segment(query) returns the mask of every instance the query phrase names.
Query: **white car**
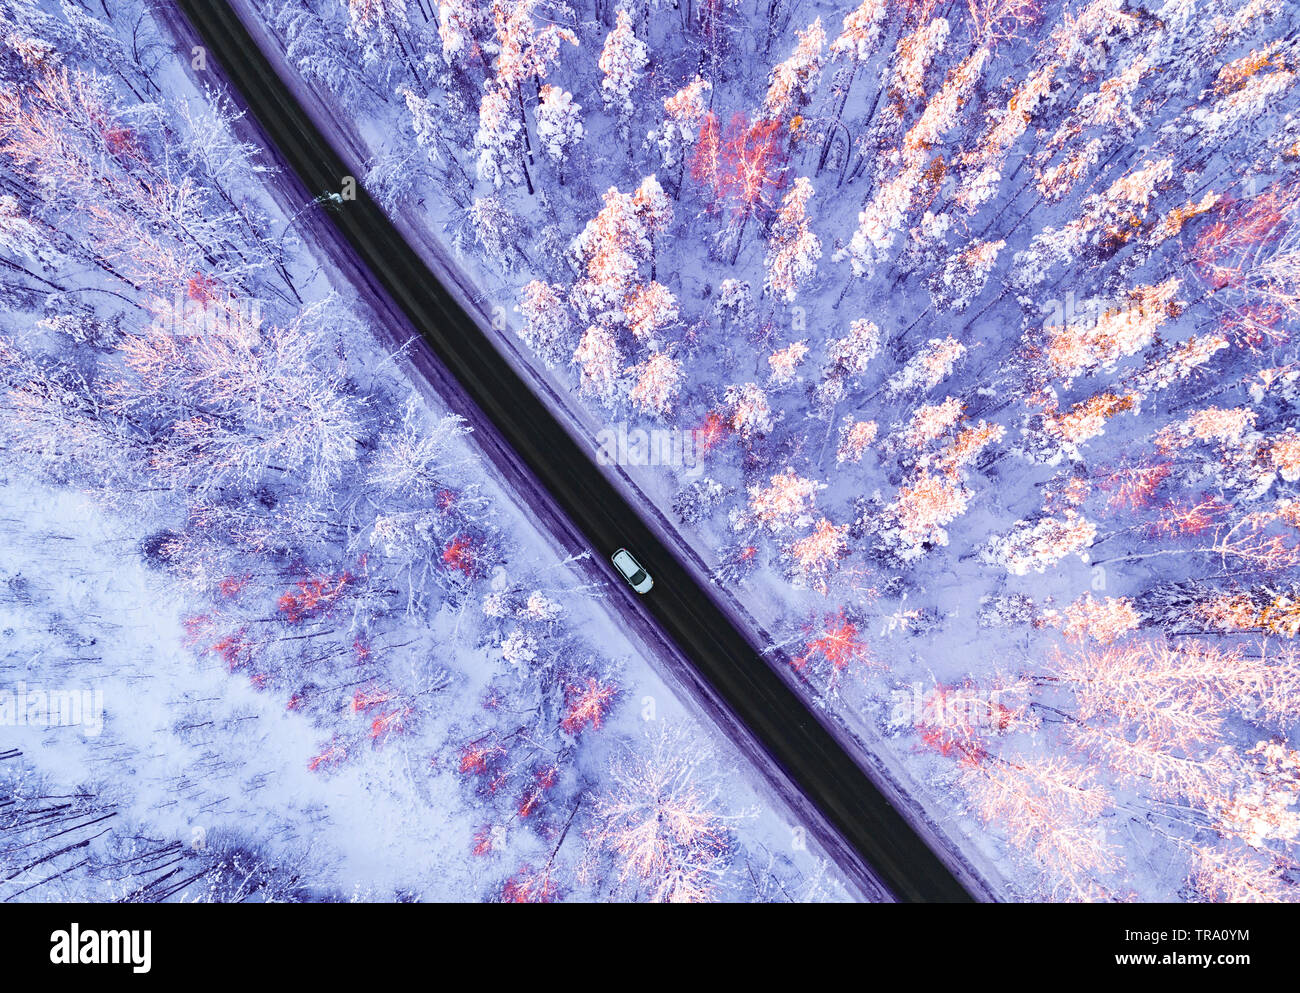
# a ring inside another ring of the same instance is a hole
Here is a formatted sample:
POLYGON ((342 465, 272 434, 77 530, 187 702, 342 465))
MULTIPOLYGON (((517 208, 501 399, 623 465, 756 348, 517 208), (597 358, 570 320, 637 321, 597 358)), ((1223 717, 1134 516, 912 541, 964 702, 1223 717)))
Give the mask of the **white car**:
POLYGON ((613 555, 611 559, 615 567, 637 593, 644 594, 650 591, 653 586, 653 581, 641 565, 626 549, 620 548, 613 555))

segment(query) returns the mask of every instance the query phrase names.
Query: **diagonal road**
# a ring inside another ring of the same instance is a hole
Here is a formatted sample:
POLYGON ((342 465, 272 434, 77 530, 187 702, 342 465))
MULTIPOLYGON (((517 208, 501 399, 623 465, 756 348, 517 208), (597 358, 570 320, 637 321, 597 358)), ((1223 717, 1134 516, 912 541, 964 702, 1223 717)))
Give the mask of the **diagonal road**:
MULTIPOLYGON (((505 359, 362 188, 331 215, 338 235, 355 256, 351 271, 389 315, 414 327, 429 352, 417 365, 431 376, 451 407, 476 423, 489 423, 505 449, 494 462, 514 465, 513 479, 540 501, 536 513, 560 516, 612 578, 607 556, 620 546, 630 548, 655 579, 655 589, 636 605, 679 650, 693 671, 679 676, 793 808, 806 816, 812 833, 866 897, 911 901, 968 901, 971 895, 836 738, 777 673, 769 663, 705 585, 698 582, 505 359)), ((178 0, 189 27, 254 116, 269 147, 311 195, 338 189, 349 168, 265 58, 227 2, 178 0)))

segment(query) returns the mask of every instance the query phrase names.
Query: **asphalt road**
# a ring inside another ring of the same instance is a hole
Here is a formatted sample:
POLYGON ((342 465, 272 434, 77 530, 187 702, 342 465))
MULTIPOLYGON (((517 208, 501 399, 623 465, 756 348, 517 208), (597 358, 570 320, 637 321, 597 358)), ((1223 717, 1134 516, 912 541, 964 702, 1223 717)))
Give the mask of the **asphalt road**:
MULTIPOLYGON (((329 215, 360 265, 420 335, 458 385, 586 541, 611 577, 617 576, 607 558, 618 547, 628 547, 652 575, 656 586, 639 604, 695 668, 700 690, 731 718, 723 724, 742 728, 770 765, 760 769, 779 791, 797 790, 816 813, 809 830, 866 895, 885 889, 895 900, 963 902, 972 897, 832 733, 770 666, 786 664, 782 659, 765 660, 704 585, 689 572, 524 381, 360 187, 355 200, 344 203, 329 215)), ((228 4, 212 0, 180 0, 177 4, 219 71, 242 99, 278 155, 312 194, 339 189, 348 168, 265 58, 228 4)))

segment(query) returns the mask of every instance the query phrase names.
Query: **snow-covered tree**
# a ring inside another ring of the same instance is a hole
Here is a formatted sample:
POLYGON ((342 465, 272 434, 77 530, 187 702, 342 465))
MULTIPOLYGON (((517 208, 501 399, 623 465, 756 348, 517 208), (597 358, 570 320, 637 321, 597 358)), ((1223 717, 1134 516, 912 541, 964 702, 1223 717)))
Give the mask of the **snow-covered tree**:
POLYGON ((478 152, 477 169, 479 178, 499 188, 505 183, 516 183, 522 178, 528 181, 530 193, 532 186, 523 162, 523 126, 513 111, 509 94, 504 89, 489 87, 483 94, 480 102, 478 131, 475 137, 475 146, 478 152))
POLYGON ((680 166, 684 169, 685 162, 698 137, 700 127, 707 113, 706 95, 711 91, 711 84, 697 75, 692 81, 664 100, 664 116, 662 124, 659 128, 648 133, 647 138, 657 144, 665 168, 680 166))
POLYGON ((756 523, 774 534, 783 533, 812 523, 810 515, 816 500, 816 495, 826 485, 798 476, 790 467, 771 477, 767 486, 755 485, 748 487, 749 500, 747 513, 744 518, 744 524, 756 523))
POLYGON ((1081 552, 1091 544, 1097 534, 1096 525, 1068 509, 1061 518, 1043 517, 1035 522, 1019 521, 1005 537, 993 537, 986 552, 989 561, 999 564, 1013 575, 1025 575, 1032 570, 1042 572, 1071 554, 1081 552))
POLYGON ((564 300, 562 287, 533 279, 524 288, 522 301, 518 308, 523 316, 523 324, 518 330, 519 337, 552 369, 569 354, 571 328, 572 324, 567 305, 564 300))
POLYGON ((629 394, 629 398, 634 405, 644 412, 666 418, 671 412, 683 379, 682 363, 665 353, 655 351, 643 362, 633 368, 636 381, 629 394))
POLYGON ((444 416, 431 428, 421 421, 418 402, 413 396, 407 402, 402 421, 381 437, 369 467, 367 482, 386 494, 421 498, 431 496, 444 487, 451 467, 459 457, 454 442, 467 432, 463 419, 453 415, 444 416))
POLYGON ((541 87, 541 98, 536 111, 538 140, 543 150, 559 168, 560 180, 563 184, 563 169, 571 151, 582 138, 584 131, 580 118, 581 105, 573 102, 571 94, 556 86, 546 84, 541 87))
POLYGON ((648 284, 635 286, 624 300, 622 308, 626 326, 638 340, 651 341, 658 331, 676 321, 679 315, 678 303, 671 291, 657 281, 648 284))
POLYGON ((946 527, 965 512, 972 494, 966 486, 946 478, 922 472, 899 488, 895 500, 885 509, 889 525, 880 532, 884 542, 903 562, 919 558, 929 547, 947 545, 949 536, 946 527))
POLYGON ((798 113, 808 104, 817 85, 824 62, 825 32, 818 17, 808 28, 798 31, 796 44, 790 56, 772 69, 769 79, 769 86, 763 102, 763 111, 771 117, 786 118, 798 113))
POLYGON ((448 156, 444 147, 445 113, 434 98, 418 95, 408 84, 398 87, 398 94, 403 97, 410 117, 410 124, 415 136, 417 145, 422 148, 430 159, 435 162, 441 162, 448 156))
POLYGON ((807 205, 813 193, 811 182, 807 177, 798 177, 784 197, 770 234, 766 262, 767 275, 764 286, 765 291, 791 302, 796 298, 800 285, 815 276, 817 259, 821 256, 821 241, 812 231, 806 216, 807 205))
POLYGON ((618 117, 620 130, 624 138, 628 136, 631 120, 635 110, 633 95, 649 62, 648 48, 633 32, 631 19, 625 9, 619 9, 616 26, 607 36, 598 63, 603 76, 601 86, 605 107, 615 111, 618 117))
POLYGON ((598 325, 591 325, 584 331, 578 346, 573 354, 573 362, 579 365, 581 374, 580 388, 583 392, 592 394, 608 403, 612 402, 616 393, 616 383, 622 372, 623 355, 613 335, 609 330, 598 325))
POLYGON ((995 265, 999 253, 1005 245, 1005 240, 973 242, 960 252, 950 254, 942 268, 933 275, 929 282, 930 293, 936 308, 958 312, 963 311, 984 287, 995 265))
POLYGON ((924 95, 924 82, 926 71, 943 50, 950 32, 950 24, 946 18, 936 18, 922 25, 911 33, 901 38, 896 48, 891 84, 905 96, 914 100, 924 95))
POLYGON ((725 392, 724 401, 729 411, 728 421, 732 430, 738 433, 743 440, 749 442, 770 433, 774 425, 771 407, 765 391, 753 382, 728 386, 725 392))
POLYGON ((821 518, 809 534, 792 542, 784 552, 790 563, 791 581, 795 588, 810 588, 824 595, 829 593, 829 578, 849 551, 847 536, 849 525, 836 525, 826 518, 821 518))
POLYGON ((856 62, 863 62, 870 58, 881 36, 881 26, 886 10, 885 0, 862 0, 859 6, 844 16, 841 31, 830 44, 830 51, 834 57, 846 57, 856 62))
POLYGON ((797 376, 797 370, 809 351, 806 340, 802 340, 791 343, 784 348, 773 352, 768 358, 768 364, 771 370, 770 383, 779 386, 785 386, 794 382, 797 376))

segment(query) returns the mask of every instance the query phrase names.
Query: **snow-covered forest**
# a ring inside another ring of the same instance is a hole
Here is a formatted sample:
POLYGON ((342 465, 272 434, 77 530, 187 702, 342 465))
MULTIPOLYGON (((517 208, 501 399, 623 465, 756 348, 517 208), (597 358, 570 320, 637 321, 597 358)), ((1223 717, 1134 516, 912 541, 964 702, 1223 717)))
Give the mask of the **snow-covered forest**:
POLYGON ((179 48, 145 2, 0 0, 0 642, 0 900, 654 900, 831 901, 849 896, 841 878, 736 750, 664 676, 574 559, 564 554, 476 444, 475 432, 411 375, 403 352, 385 352, 369 305, 294 222, 320 205, 287 203, 267 155, 241 138, 240 113, 206 75, 203 53, 179 48))
POLYGON ((362 182, 398 222, 433 234, 474 282, 503 339, 590 431, 593 452, 674 520, 684 548, 701 550, 716 580, 774 635, 771 654, 997 883, 1008 898, 1279 901, 1300 895, 1297 723, 1300 540, 1297 321, 1300 316, 1300 126, 1295 6, 1279 0, 598 0, 594 4, 519 0, 240 0, 342 129, 367 150, 362 182))

